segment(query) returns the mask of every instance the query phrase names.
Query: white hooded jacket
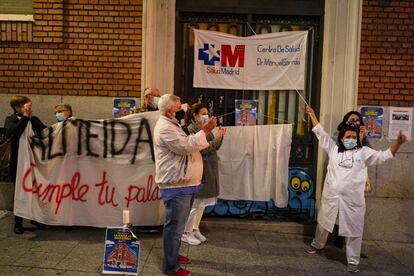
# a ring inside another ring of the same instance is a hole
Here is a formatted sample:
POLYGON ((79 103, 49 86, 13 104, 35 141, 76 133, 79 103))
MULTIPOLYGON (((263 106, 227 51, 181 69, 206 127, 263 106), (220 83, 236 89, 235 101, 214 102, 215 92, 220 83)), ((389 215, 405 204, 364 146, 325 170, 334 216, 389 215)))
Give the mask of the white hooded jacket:
POLYGON ((154 128, 154 147, 156 171, 155 182, 162 188, 175 188, 195 186, 201 183, 203 171, 203 162, 200 150, 207 148, 209 144, 206 138, 206 134, 202 130, 193 135, 187 135, 182 129, 178 122, 171 119, 161 114, 154 128))

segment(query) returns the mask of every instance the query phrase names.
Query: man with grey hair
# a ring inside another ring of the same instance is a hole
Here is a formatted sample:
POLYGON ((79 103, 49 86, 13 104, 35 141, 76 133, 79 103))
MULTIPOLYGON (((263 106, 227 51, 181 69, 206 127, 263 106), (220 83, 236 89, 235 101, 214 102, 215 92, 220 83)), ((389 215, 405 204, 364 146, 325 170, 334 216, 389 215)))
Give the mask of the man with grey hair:
POLYGON ((143 93, 144 101, 141 107, 141 108, 140 112, 155 111, 159 110, 157 106, 160 98, 160 93, 159 89, 154 87, 149 87, 151 88, 146 88, 143 93))
POLYGON ((158 106, 161 114, 154 128, 154 145, 156 172, 155 181, 159 185, 160 191, 166 210, 166 216, 163 234, 164 255, 163 262, 163 272, 170 275, 191 275, 190 271, 180 267, 180 263, 189 263, 190 259, 184 256, 179 256, 179 250, 181 238, 194 198, 195 193, 197 193, 200 185, 203 173, 203 160, 199 151, 210 146, 205 136, 216 127, 217 120, 214 117, 202 125, 201 130, 195 134, 188 136, 182 129, 174 114, 181 109, 180 97, 168 94, 164 94, 160 99, 158 106))

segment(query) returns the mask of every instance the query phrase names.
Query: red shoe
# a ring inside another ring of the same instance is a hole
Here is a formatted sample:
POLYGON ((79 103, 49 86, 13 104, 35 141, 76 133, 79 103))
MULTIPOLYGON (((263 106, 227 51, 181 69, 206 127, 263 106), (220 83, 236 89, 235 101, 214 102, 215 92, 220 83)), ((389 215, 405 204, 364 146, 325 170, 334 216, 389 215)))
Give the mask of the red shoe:
POLYGON ((179 263, 182 264, 189 264, 191 261, 191 259, 185 256, 181 255, 179 255, 178 260, 179 263))
POLYGON ((170 275, 179 276, 190 276, 191 274, 192 273, 188 270, 181 268, 180 268, 172 274, 170 275))

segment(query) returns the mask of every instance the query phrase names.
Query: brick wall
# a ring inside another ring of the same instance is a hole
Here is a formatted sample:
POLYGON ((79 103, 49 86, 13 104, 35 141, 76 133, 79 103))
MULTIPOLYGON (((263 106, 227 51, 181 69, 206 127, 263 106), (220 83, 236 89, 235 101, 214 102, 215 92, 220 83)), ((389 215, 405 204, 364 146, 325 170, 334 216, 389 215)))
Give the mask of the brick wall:
POLYGON ((405 106, 414 106, 414 1, 402 1, 386 0, 372 1, 364 0, 363 4, 361 45, 360 60, 358 105, 405 106))
POLYGON ((10 22, 0 21, 0 93, 48 94, 67 95, 90 95, 120 97, 126 96, 133 97, 139 96, 141 85, 142 22, 143 0, 33 0, 34 16, 35 22, 10 22))

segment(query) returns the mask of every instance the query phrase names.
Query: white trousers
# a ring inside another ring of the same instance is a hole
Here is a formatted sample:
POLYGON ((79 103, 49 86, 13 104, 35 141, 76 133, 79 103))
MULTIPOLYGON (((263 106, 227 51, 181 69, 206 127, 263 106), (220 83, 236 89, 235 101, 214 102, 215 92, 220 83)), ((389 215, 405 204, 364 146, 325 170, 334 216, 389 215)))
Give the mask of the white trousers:
POLYGON ((198 230, 199 228, 199 227, 205 207, 194 207, 196 208, 191 208, 191 209, 185 228, 184 232, 191 232, 194 230, 198 230))
MULTIPOLYGON (((362 241, 362 237, 345 237, 346 241, 346 249, 347 263, 350 264, 355 265, 359 265, 360 261, 360 257, 362 241)), ((314 248, 320 249, 324 248, 326 244, 329 232, 318 224, 315 232, 315 236, 311 244, 314 248)))

